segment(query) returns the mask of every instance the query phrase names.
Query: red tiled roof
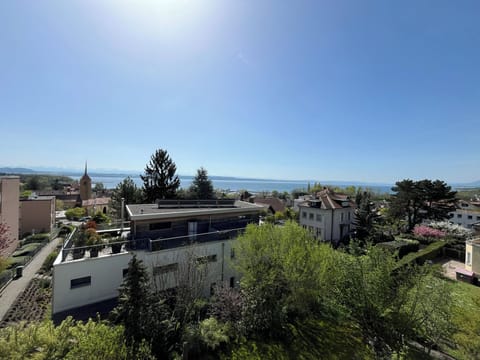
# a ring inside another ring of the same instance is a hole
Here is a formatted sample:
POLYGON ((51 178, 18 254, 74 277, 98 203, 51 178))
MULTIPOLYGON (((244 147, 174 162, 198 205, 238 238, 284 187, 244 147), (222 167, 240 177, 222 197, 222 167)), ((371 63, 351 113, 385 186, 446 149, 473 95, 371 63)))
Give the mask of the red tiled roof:
POLYGON ((280 211, 281 212, 285 211, 285 205, 283 201, 277 198, 255 198, 254 200, 254 204, 271 206, 274 211, 276 212, 280 211))
POLYGON ((298 206, 310 206, 311 202, 319 201, 321 202, 320 209, 339 209, 347 207, 355 207, 355 203, 346 195, 336 193, 331 190, 327 188, 321 191, 316 194, 316 199, 308 201, 298 206), (349 206, 344 206, 346 202, 349 206))

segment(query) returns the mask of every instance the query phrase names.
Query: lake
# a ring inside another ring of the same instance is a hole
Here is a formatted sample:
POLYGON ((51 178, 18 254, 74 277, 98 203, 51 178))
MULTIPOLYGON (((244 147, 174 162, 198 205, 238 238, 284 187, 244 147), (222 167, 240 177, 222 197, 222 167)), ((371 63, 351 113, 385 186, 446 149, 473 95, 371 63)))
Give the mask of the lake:
MULTIPOLYGON (((306 189, 308 185, 308 181, 272 180, 252 179, 230 178, 211 176, 210 178, 215 189, 220 189, 226 192, 233 192, 241 190, 247 190, 253 193, 257 193, 265 191, 270 192, 275 190, 279 192, 290 192, 295 189, 306 189)), ((97 174, 93 173, 88 175, 92 178, 92 184, 101 183, 107 188, 114 188, 128 176, 124 174, 97 174)), ((326 181, 321 184, 343 187, 352 185, 358 187, 368 188, 375 192, 382 193, 391 193, 391 185, 383 185, 358 183, 338 182, 330 182, 326 181)), ((194 176, 179 176, 182 188, 188 188, 191 184, 193 180, 194 176)), ((141 187, 143 183, 139 176, 130 176, 137 186, 141 187)), ((73 175, 69 174, 69 176, 78 181, 83 174, 73 175)), ((312 186, 314 181, 309 182, 312 186)))

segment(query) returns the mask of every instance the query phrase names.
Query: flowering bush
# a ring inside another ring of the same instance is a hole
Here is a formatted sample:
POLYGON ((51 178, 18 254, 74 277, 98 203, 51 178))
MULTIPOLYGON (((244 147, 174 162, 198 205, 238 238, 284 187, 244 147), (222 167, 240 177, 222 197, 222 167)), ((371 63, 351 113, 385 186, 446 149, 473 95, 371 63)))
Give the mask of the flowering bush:
POLYGON ((458 238, 466 238, 472 235, 473 231, 464 227, 460 225, 451 223, 447 221, 440 221, 436 222, 431 222, 429 225, 431 228, 440 230, 446 233, 447 235, 452 236, 458 238))
POLYGON ((418 237, 429 238, 443 238, 446 234, 444 231, 427 226, 423 225, 416 225, 413 231, 414 235, 418 237))

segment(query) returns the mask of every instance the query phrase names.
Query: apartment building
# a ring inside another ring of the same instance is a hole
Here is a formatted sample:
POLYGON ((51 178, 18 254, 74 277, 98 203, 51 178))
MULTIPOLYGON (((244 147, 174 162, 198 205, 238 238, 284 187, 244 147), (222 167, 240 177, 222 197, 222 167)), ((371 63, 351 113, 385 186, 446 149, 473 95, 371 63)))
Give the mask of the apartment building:
POLYGON ((19 239, 19 200, 20 178, 17 176, 0 176, 0 223, 5 224, 8 228, 7 239, 8 237, 6 247, 0 250, 1 251, 0 255, 4 256, 10 254, 17 248, 19 239))
POLYGON ((131 223, 128 235, 116 244, 101 245, 100 251, 94 256, 86 249, 84 257, 78 258, 73 257, 74 245, 67 241, 54 264, 52 313, 55 319, 59 320, 70 314, 75 314, 83 309, 114 302, 118 295, 118 290, 127 272, 129 262, 134 255, 143 262, 149 272, 152 284, 158 290, 164 290, 176 287, 181 280, 185 262, 193 260, 204 265, 205 273, 203 285, 203 294, 208 295, 213 284, 226 283, 233 287, 238 282, 238 275, 230 264, 235 255, 234 247, 236 237, 249 223, 257 223, 262 207, 247 202, 230 200, 178 201, 163 200, 155 204, 147 204, 125 205, 131 223))

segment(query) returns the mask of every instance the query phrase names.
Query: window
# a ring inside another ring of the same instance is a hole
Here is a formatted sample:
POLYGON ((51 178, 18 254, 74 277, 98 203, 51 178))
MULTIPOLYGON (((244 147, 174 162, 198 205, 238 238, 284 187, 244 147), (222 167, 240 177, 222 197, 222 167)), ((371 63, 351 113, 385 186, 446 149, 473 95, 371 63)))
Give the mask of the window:
POLYGON ((230 277, 230 288, 234 288, 235 286, 235 277, 230 277))
POLYGON ((322 232, 321 228, 316 228, 316 236, 317 238, 321 238, 322 234, 322 232))
POLYGON ((322 220, 322 215, 321 214, 317 214, 316 216, 316 220, 317 222, 321 222, 322 220))
POLYGON ((128 273, 128 268, 126 268, 122 270, 122 275, 124 279, 127 275, 128 273))
POLYGON ((479 221, 480 220, 480 216, 476 216, 476 220, 479 221))
POLYGON ((452 218, 454 217, 454 213, 450 213, 449 215, 451 219, 452 218))
POLYGON ((157 230, 170 229, 171 227, 171 222, 163 222, 159 223, 155 223, 149 224, 149 230, 157 230))
POLYGON ((345 221, 344 220, 344 214, 342 211, 341 216, 341 222, 345 221))
POLYGON ((468 215, 468 219, 470 220, 474 218, 473 217, 472 215, 468 215))
POLYGON ((174 263, 170 264, 161 266, 157 266, 153 268, 153 274, 154 276, 162 274, 164 274, 175 271, 178 269, 178 263, 174 263))
POLYGON ((216 262, 217 260, 217 255, 215 254, 211 255, 210 255, 197 258, 197 263, 200 264, 205 264, 209 262, 216 262))
POLYGON ((302 218, 306 219, 307 215, 306 211, 302 211, 302 218))
POLYGON ((462 218, 462 214, 457 214, 457 218, 462 218))
POLYGON ((352 213, 348 212, 348 219, 350 222, 351 218, 351 214, 352 213))
POLYGON ((466 260, 467 265, 471 265, 471 253, 469 252, 465 253, 467 254, 467 262, 466 260))
POLYGON ((309 215, 309 220, 314 220, 314 215, 315 214, 311 213, 309 215))
POLYGON ((230 251, 230 258, 233 259, 235 258, 235 248, 232 247, 230 251))
POLYGON ((70 288, 72 289, 81 287, 86 286, 90 286, 91 284, 91 276, 87 276, 85 277, 74 279, 71 280, 71 284, 70 288))

